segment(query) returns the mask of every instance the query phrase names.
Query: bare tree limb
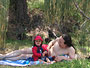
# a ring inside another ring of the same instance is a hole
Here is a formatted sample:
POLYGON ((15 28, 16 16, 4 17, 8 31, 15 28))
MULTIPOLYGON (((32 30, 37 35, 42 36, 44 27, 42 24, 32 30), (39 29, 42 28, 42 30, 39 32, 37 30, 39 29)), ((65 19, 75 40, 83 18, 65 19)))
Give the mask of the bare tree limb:
POLYGON ((79 7, 77 3, 76 4, 75 0, 74 1, 75 7, 79 10, 81 14, 89 20, 90 20, 90 17, 89 17, 86 15, 85 14, 79 7))
POLYGON ((80 28, 83 28, 84 27, 86 22, 88 21, 86 19, 83 24, 81 24, 80 28))

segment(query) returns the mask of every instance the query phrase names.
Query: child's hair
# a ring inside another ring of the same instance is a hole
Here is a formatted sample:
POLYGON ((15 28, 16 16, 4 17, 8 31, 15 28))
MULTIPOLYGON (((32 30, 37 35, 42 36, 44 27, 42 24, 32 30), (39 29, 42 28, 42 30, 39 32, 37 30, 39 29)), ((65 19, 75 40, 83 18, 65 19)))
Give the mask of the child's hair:
POLYGON ((41 48, 43 41, 43 40, 41 36, 39 35, 37 35, 34 39, 34 45, 32 46, 38 46, 35 44, 35 40, 41 40, 42 42, 40 46, 41 48))

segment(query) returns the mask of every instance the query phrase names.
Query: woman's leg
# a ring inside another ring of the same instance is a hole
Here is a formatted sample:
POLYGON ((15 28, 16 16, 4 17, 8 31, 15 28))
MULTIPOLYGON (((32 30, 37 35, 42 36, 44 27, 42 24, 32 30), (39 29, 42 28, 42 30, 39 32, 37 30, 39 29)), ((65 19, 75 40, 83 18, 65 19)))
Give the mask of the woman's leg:
POLYGON ((4 55, 4 59, 5 58, 15 57, 18 56, 22 54, 22 51, 20 50, 17 50, 13 51, 4 55))
POLYGON ((13 51, 4 55, 2 54, 0 54, 0 59, 2 59, 14 57, 21 55, 21 50, 17 50, 13 51))
POLYGON ((29 59, 27 58, 32 57, 32 54, 21 54, 21 55, 14 57, 9 58, 5 58, 5 60, 14 60, 12 61, 18 60, 29 59))
POLYGON ((1 54, 0 55, 0 59, 3 59, 4 56, 1 54))
POLYGON ((20 56, 22 54, 31 54, 32 52, 32 48, 25 48, 27 49, 16 50, 6 54, 2 56, 2 60, 4 58, 10 58, 20 56))

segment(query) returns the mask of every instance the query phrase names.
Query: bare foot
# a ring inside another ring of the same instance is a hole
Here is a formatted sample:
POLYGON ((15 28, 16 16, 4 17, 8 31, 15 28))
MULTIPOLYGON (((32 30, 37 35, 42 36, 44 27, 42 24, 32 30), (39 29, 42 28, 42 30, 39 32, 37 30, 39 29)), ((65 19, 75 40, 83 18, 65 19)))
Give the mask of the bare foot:
POLYGON ((3 59, 4 57, 4 55, 0 54, 0 59, 3 59))
POLYGON ((50 62, 50 61, 47 57, 46 60, 49 64, 50 62))

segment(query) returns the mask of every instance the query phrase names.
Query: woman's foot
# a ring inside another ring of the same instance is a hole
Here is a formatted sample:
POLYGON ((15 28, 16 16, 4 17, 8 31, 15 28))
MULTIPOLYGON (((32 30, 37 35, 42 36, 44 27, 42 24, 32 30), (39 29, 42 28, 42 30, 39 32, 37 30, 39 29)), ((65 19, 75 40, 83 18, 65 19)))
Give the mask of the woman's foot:
POLYGON ((4 59, 4 55, 0 54, 0 60, 4 59))
POLYGON ((51 61, 51 64, 55 63, 57 61, 51 61))

